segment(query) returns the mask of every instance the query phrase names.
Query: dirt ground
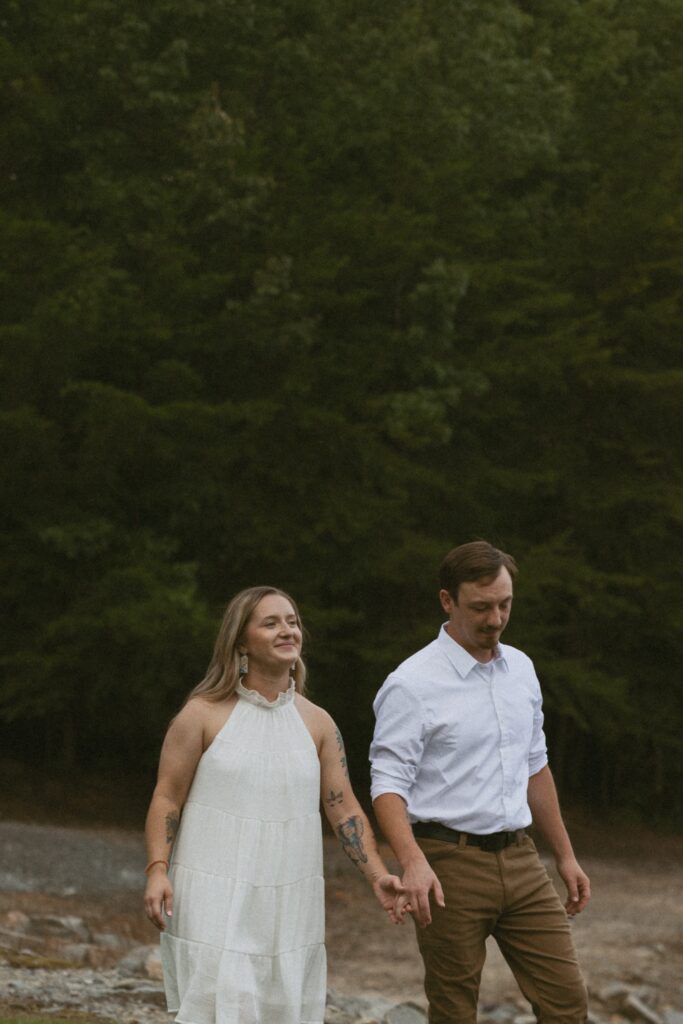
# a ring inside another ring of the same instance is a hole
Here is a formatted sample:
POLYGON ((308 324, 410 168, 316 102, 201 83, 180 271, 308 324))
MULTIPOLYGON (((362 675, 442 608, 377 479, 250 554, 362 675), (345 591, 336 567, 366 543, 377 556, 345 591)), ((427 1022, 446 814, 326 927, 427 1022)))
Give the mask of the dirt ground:
MULTIPOLYGON (((612 982, 621 981, 658 990, 657 1004, 683 1009, 683 841, 643 837, 632 844, 609 841, 607 851, 580 855, 581 864, 591 879, 593 897, 587 909, 574 920, 572 927, 578 953, 590 991, 596 993, 612 982)), ((371 990, 397 997, 414 999, 423 1005, 422 972, 412 923, 393 927, 368 897, 366 885, 330 842, 327 849, 327 882, 328 904, 327 925, 330 986, 343 992, 371 990)), ((494 942, 490 943, 482 981, 481 1002, 491 1004, 515 998, 519 993, 510 971, 494 942)), ((550 873, 563 897, 564 888, 547 860, 550 873)))
MULTIPOLYGON (((656 1004, 683 1010, 683 840, 636 833, 620 828, 577 837, 580 860, 591 878, 594 894, 590 906, 573 923, 576 945, 590 989, 596 994, 610 982, 621 981, 656 990, 656 1004)), ((327 890, 327 939, 330 988, 349 995, 376 992, 395 999, 412 999, 424 1006, 421 965, 412 923, 393 927, 373 900, 369 888, 333 838, 325 839, 327 890)), ((0 912, 20 908, 27 912, 81 915, 95 930, 124 934, 132 944, 154 942, 157 934, 141 912, 140 896, 133 890, 114 894, 57 896, 31 891, 0 891, 0 912)), ((482 984, 482 1003, 490 1004, 517 997, 515 982, 494 944, 489 951, 482 984)))

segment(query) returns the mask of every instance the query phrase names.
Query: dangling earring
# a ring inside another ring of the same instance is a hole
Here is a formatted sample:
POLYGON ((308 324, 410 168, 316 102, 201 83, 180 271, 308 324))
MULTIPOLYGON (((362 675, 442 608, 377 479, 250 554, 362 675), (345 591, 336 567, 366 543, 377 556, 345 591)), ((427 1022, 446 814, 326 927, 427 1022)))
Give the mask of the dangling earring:
POLYGON ((248 657, 247 653, 241 653, 239 661, 239 673, 240 679, 248 674, 248 657))

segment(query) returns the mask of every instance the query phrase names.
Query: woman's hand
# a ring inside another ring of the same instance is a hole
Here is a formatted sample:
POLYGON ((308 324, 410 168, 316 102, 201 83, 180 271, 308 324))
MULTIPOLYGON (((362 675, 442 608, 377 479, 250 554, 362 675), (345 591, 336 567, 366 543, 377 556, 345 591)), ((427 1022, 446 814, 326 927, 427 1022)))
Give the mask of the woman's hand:
POLYGON ((400 880, 396 875, 384 874, 373 880, 372 885, 373 890, 379 902, 393 923, 398 924, 403 923, 405 913, 408 908, 405 890, 400 880))
POLYGON ((165 930, 166 925, 163 916, 171 917, 173 908, 173 889, 164 865, 160 863, 152 868, 145 888, 144 901, 145 913, 152 923, 161 931, 165 930))

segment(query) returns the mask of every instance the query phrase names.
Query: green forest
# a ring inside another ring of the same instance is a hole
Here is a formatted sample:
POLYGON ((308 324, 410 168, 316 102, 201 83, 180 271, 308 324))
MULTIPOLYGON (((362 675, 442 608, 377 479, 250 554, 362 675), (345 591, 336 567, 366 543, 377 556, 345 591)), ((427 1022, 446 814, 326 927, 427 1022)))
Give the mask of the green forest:
POLYGON ((680 583, 683 221, 683 4, 676 0, 7 0, 0 16, 0 160, 1 518, 3 630, 0 639, 0 758, 71 778, 122 770, 150 780, 168 720, 204 673, 225 603, 242 586, 269 583, 291 592, 303 612, 310 695, 334 715, 346 739, 354 782, 364 789, 374 693, 397 662, 434 637, 441 622, 436 569, 454 545, 482 537, 516 556, 520 567, 513 618, 504 638, 533 656, 543 687, 551 762, 564 801, 601 815, 625 812, 651 823, 683 828, 683 679, 674 665, 683 644, 680 583))

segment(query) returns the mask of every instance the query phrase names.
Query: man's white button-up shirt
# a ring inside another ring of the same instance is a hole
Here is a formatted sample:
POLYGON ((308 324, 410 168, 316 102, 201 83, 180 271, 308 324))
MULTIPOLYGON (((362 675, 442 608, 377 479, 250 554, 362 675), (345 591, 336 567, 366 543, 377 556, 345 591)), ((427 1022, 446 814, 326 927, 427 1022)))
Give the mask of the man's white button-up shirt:
POLYGON ((377 723, 370 751, 373 799, 384 793, 397 793, 406 801, 410 821, 436 821, 457 830, 480 834, 524 828, 532 821, 527 799, 528 779, 547 764, 540 686, 531 660, 515 647, 499 644, 490 663, 480 663, 449 636, 444 625, 436 640, 403 662, 386 680, 373 703, 377 723))

